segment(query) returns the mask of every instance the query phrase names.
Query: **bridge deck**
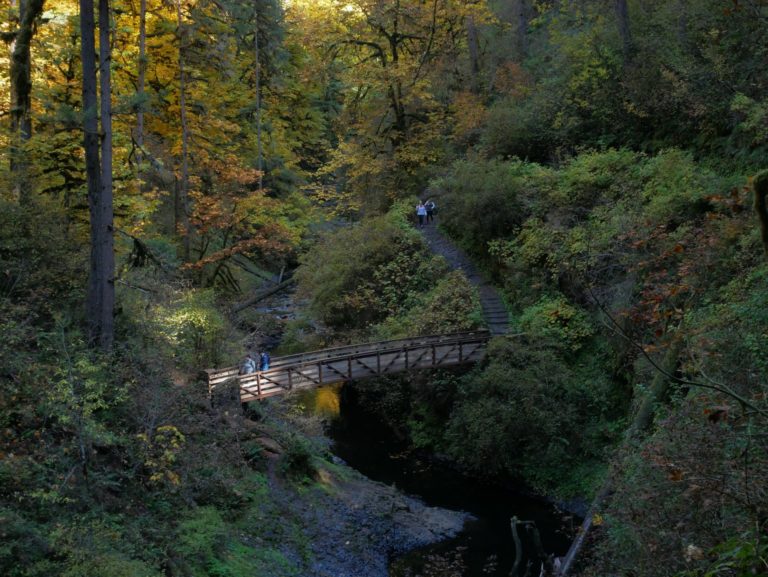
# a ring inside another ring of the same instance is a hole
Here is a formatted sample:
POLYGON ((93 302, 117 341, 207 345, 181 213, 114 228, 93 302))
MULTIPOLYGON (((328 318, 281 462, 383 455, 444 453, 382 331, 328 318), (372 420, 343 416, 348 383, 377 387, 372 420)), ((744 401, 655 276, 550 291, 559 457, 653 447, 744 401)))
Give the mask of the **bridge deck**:
POLYGON ((473 332, 431 336, 371 343, 332 348, 306 353, 277 357, 273 359, 268 370, 245 375, 238 375, 238 367, 205 370, 204 375, 210 393, 219 385, 236 378, 239 385, 241 402, 248 402, 286 393, 291 390, 311 387, 387 374, 393 374, 413 369, 432 368, 475 362, 483 357, 490 334, 487 330, 473 332))

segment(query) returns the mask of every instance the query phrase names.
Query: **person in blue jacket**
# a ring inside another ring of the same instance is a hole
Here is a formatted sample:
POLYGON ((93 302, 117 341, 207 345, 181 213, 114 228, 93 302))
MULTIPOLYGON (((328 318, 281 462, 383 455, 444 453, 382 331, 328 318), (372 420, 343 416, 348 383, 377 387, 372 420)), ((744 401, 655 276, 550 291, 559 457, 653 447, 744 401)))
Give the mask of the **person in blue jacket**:
POLYGON ((264 350, 261 354, 260 359, 260 370, 264 371, 269 369, 270 360, 270 356, 268 352, 264 350))

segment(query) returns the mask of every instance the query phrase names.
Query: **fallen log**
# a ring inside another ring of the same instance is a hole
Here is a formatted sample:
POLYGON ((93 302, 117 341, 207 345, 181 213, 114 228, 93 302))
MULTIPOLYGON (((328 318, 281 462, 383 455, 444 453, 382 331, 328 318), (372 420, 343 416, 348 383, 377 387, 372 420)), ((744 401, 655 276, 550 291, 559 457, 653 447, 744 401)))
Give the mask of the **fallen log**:
POLYGON ((578 534, 574 540, 565 556, 560 560, 559 567, 555 572, 556 577, 566 577, 571 569, 583 545, 587 535, 594 524, 595 515, 597 514, 605 499, 612 490, 612 485, 610 477, 604 484, 596 498, 593 501, 583 521, 578 534))
POLYGON ((291 277, 273 286, 259 292, 255 295, 244 302, 234 306, 232 310, 233 313, 237 313, 259 302, 264 299, 285 289, 295 282, 295 278, 291 277))

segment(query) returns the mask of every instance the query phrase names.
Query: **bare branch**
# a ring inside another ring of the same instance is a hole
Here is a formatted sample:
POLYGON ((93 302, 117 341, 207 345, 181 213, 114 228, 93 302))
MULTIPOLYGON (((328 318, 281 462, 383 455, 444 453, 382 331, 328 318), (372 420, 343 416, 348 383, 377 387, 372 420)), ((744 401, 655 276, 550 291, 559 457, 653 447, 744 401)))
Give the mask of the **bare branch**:
POLYGON ((652 366, 657 371, 673 382, 682 385, 700 388, 715 391, 727 396, 738 402, 743 408, 747 408, 767 419, 768 419, 768 411, 762 409, 747 399, 737 393, 728 386, 723 384, 707 384, 682 378, 675 375, 669 372, 662 367, 649 355, 643 346, 630 337, 610 313, 602 302, 598 300, 593 291, 591 285, 588 288, 590 295, 597 306, 610 321, 611 325, 605 325, 613 329, 615 333, 623 338, 643 355, 643 356, 652 366))

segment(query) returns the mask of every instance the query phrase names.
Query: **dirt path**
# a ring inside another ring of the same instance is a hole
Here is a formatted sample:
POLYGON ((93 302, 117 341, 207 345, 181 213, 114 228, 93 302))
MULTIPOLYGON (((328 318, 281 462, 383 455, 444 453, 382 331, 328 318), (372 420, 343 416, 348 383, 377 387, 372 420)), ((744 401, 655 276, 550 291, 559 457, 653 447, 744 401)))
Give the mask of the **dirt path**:
POLYGON ((495 287, 488 282, 478 271, 468 256, 438 229, 435 222, 424 226, 419 229, 432 251, 444 257, 452 268, 462 270, 468 279, 478 290, 484 317, 489 329, 493 335, 507 334, 509 327, 508 313, 502 299, 495 287))

